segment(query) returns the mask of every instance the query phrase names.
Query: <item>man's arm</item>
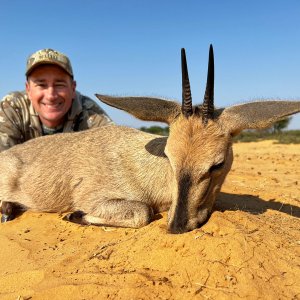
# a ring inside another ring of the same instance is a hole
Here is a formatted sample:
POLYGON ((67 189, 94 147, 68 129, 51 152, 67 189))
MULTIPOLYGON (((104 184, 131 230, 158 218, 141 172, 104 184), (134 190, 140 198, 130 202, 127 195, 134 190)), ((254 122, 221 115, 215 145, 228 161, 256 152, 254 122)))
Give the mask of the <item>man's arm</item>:
POLYGON ((10 148, 13 146, 24 142, 24 134, 22 133, 20 124, 22 123, 21 120, 20 108, 15 104, 13 94, 9 94, 2 99, 0 103, 0 152, 10 148))

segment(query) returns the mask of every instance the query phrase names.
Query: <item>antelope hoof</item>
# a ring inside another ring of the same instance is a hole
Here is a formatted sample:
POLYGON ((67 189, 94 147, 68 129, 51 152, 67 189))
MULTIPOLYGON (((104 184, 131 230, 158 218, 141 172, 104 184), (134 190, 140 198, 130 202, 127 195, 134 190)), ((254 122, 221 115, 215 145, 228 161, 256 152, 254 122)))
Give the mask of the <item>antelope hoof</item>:
POLYGON ((2 214, 1 219, 1 223, 5 223, 14 219, 14 216, 12 215, 2 214))
POLYGON ((84 222, 83 218, 85 215, 85 213, 81 211, 75 211, 75 212, 67 214, 63 219, 64 220, 79 224, 83 225, 87 225, 85 221, 84 222))

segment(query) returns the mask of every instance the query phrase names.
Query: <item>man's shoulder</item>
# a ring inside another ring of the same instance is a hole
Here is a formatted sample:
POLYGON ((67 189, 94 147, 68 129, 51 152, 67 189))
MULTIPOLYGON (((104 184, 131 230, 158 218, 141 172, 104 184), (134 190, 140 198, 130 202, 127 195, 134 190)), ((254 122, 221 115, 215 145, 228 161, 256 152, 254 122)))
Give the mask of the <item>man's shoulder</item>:
POLYGON ((96 106, 96 107, 100 107, 99 106, 94 100, 89 97, 85 95, 80 94, 82 107, 85 109, 90 109, 96 106))
POLYGON ((96 101, 87 96, 83 95, 80 94, 81 100, 82 110, 87 111, 95 112, 96 113, 103 114, 104 112, 102 108, 101 108, 99 103, 96 101))
POLYGON ((6 95, 1 99, 1 103, 3 108, 8 107, 8 106, 14 108, 24 108, 24 106, 28 106, 30 102, 25 91, 16 91, 9 93, 6 95))
POLYGON ((100 104, 96 101, 87 96, 83 95, 78 92, 77 93, 76 92, 78 98, 79 97, 81 105, 81 109, 82 117, 81 119, 82 123, 87 124, 88 129, 89 128, 96 127, 112 124, 114 123, 112 121, 106 113, 100 106, 100 104))

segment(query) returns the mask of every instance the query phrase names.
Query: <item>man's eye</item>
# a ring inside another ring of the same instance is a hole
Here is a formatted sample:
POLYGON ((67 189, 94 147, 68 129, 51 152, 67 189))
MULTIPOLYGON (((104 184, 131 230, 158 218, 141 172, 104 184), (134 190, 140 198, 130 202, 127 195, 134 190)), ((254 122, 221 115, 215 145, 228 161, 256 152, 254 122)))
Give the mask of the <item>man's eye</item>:
POLYGON ((63 87, 67 86, 63 83, 57 83, 55 86, 60 88, 63 87))
POLYGON ((211 166, 211 168, 209 170, 210 173, 215 171, 219 170, 224 166, 225 162, 220 162, 222 163, 219 163, 215 165, 211 166))

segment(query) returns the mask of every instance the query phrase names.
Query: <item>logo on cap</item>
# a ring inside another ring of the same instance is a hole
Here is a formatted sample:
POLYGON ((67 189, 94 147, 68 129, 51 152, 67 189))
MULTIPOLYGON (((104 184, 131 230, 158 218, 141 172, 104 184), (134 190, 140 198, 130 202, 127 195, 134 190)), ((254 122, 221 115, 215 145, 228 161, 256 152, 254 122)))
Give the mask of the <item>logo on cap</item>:
POLYGON ((28 76, 31 71, 36 67, 39 65, 46 64, 53 64, 57 65, 66 71, 69 75, 73 77, 73 72, 72 67, 70 61, 68 57, 62 53, 54 50, 52 49, 43 49, 36 52, 29 57, 27 61, 26 72, 26 76, 28 76))

